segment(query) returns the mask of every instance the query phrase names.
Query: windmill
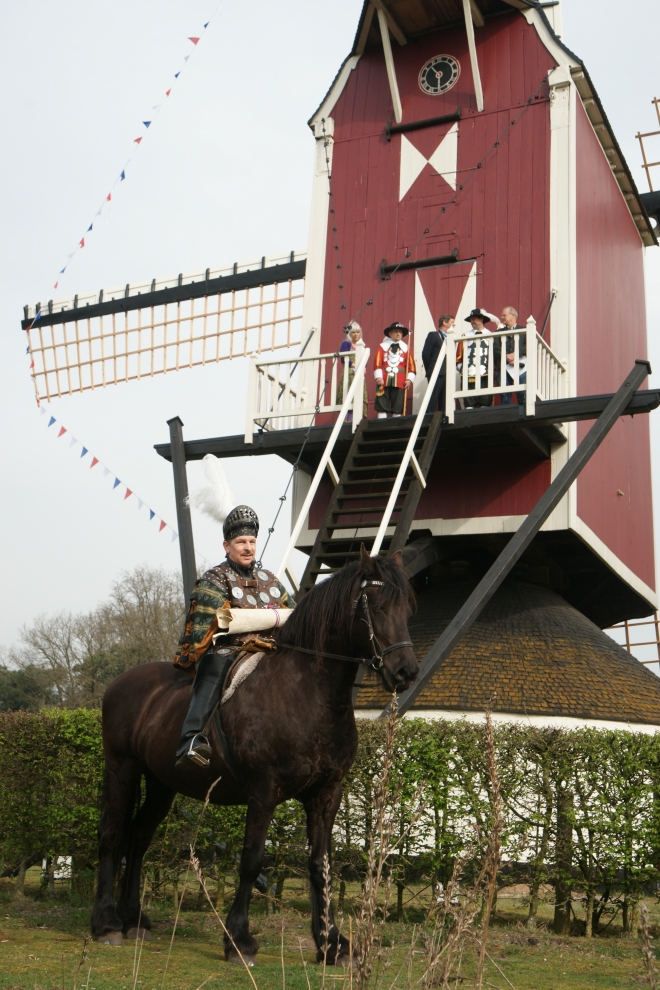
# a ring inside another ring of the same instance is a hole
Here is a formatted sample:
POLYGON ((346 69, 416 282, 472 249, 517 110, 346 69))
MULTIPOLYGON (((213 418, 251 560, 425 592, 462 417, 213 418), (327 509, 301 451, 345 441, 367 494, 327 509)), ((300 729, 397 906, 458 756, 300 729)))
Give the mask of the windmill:
MULTIPOLYGON (((660 404, 660 392, 643 387, 647 376, 643 249, 657 245, 656 233, 585 66, 560 40, 561 5, 519 0, 456 0, 423 9, 413 0, 365 0, 352 49, 309 123, 317 146, 307 252, 81 298, 39 305, 38 388, 62 391, 96 387, 111 365, 113 381, 250 353, 245 434, 184 441, 180 419, 170 421, 170 441, 155 450, 173 463, 185 589, 194 581, 193 531, 187 502, 186 463, 212 453, 219 457, 276 454, 295 465, 291 540, 278 570, 283 575, 294 547, 309 555, 300 593, 368 547, 372 554, 401 549, 420 604, 410 629, 422 663, 422 676, 402 700, 403 713, 476 717, 490 704, 497 716, 556 724, 660 725, 660 682, 601 631, 618 622, 648 616, 656 609, 648 413, 660 404), (397 420, 373 420, 369 357, 392 318, 411 326, 418 366, 423 342, 442 312, 456 315, 457 328, 443 346, 447 383, 444 409, 430 410, 422 375, 415 384, 412 413, 397 420), (487 334, 488 371, 472 381, 462 360, 467 314, 478 305, 496 313, 515 305, 521 325, 487 334), (340 327, 355 316, 365 330, 351 386, 336 351, 340 327), (304 351, 295 358, 264 353, 293 345, 304 351), (478 393, 490 404, 468 409, 464 401, 478 393), (362 381, 367 380, 370 413, 362 413, 362 381)), ((356 710, 375 715, 388 701, 368 676, 356 689, 356 710)))

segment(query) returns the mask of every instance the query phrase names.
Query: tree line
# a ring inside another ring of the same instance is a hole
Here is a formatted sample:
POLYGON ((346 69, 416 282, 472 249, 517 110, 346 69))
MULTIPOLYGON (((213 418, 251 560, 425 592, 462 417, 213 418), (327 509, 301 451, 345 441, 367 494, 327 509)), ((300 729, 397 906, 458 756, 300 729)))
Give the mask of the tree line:
MULTIPOLYGON (((660 882, 660 737, 621 731, 543 729, 505 724, 495 731, 498 770, 505 809, 498 888, 521 882, 529 884, 528 925, 535 926, 540 902, 551 890, 555 932, 592 935, 615 923, 634 931, 638 900, 660 882)), ((96 866, 96 834, 104 773, 98 710, 50 708, 41 712, 0 712, 0 858, 3 872, 20 886, 27 866, 46 858, 52 870, 57 856, 73 856, 75 886, 91 894, 96 866)), ((472 865, 480 861, 492 814, 482 726, 459 721, 405 720, 398 725, 393 761, 390 809, 400 844, 388 867, 397 892, 394 915, 401 918, 412 886, 426 888, 428 897, 435 897, 459 862, 467 883, 472 865)), ((359 720, 359 753, 346 781, 334 832, 333 872, 335 893, 341 909, 348 885, 363 879, 374 830, 374 795, 383 760, 384 726, 379 721, 359 720)), ((201 804, 179 795, 166 821, 159 828, 146 860, 147 901, 172 895, 186 866, 189 844, 199 825, 201 804)), ((195 847, 216 884, 218 903, 222 903, 226 884, 232 884, 243 837, 244 809, 210 807, 204 815, 195 847)), ((266 866, 268 895, 276 908, 286 878, 305 875, 306 849, 303 808, 293 800, 279 807, 269 834, 266 866)))

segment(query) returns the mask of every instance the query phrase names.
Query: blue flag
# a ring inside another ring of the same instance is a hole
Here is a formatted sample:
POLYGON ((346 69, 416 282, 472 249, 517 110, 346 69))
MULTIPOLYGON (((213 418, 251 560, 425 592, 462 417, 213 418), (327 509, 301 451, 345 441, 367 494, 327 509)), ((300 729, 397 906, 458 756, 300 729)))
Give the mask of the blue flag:
POLYGON ((83 446, 81 452, 80 457, 82 458, 88 453, 88 449, 87 448, 83 446))
POLYGON ((52 426, 56 421, 55 417, 51 416, 48 425, 48 427, 52 426))
POLYGON ((120 479, 116 478, 115 479, 113 486, 113 490, 118 486, 122 483, 121 482, 120 479))
POLYGON ((154 511, 150 509, 149 512, 149 517, 150 521, 154 518, 155 514, 155 512, 154 511))

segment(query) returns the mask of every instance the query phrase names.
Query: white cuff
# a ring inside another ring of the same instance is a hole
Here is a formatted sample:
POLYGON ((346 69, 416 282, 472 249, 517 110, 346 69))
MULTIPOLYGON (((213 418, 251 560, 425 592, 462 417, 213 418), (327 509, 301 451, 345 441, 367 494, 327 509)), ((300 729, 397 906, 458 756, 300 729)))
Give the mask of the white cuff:
POLYGON ((379 369, 375 369, 374 374, 375 380, 379 380, 383 378, 383 373, 382 369, 378 368, 379 369))
POLYGON ((408 372, 407 379, 413 383, 416 377, 416 376, 415 372, 408 372))

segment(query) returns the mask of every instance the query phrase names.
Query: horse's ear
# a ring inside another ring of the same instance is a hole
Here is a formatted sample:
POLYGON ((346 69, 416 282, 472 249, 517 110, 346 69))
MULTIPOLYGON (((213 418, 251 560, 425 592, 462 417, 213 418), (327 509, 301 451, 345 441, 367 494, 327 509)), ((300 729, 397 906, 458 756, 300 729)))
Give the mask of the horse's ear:
POLYGON ((396 567, 403 569, 402 558, 402 550, 397 550, 388 558, 391 563, 396 567))
POLYGON ((366 575, 374 572, 374 559, 370 556, 363 543, 361 543, 360 552, 360 563, 362 572, 366 575))

